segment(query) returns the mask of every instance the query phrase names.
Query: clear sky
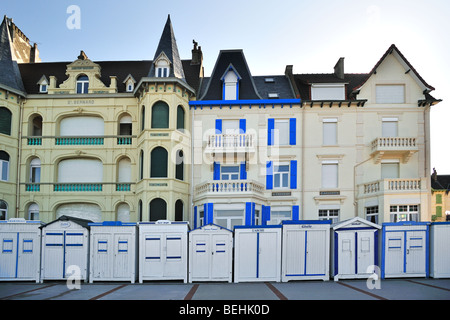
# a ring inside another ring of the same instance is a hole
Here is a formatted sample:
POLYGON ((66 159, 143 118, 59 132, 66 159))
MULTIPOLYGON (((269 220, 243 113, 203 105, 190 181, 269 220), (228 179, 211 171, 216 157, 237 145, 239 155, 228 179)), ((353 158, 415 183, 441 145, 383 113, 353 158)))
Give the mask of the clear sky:
POLYGON ((190 59, 193 39, 202 47, 206 76, 211 73, 219 51, 223 49, 243 49, 251 71, 253 75, 284 74, 285 65, 294 65, 294 73, 331 73, 335 64, 340 57, 345 57, 345 73, 368 73, 391 45, 395 44, 424 79, 437 89, 431 95, 444 101, 431 109, 431 168, 435 167, 439 174, 450 174, 450 18, 450 0, 339 0, 226 0, 175 0, 165 1, 143 0, 40 0, 0 0, 0 14, 13 18, 16 25, 29 37, 30 41, 38 44, 42 61, 74 61, 82 49, 93 61, 118 60, 152 60, 168 14, 170 14, 181 58, 190 59), (71 4, 80 7, 80 29, 69 29, 67 23, 74 12, 66 13, 71 4))

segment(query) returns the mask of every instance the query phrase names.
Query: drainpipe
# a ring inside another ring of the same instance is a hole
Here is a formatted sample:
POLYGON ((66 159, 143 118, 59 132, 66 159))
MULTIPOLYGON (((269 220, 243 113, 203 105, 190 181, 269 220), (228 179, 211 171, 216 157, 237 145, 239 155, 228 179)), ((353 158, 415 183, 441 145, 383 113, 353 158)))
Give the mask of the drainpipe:
POLYGON ((305 109, 302 105, 302 101, 301 100, 300 105, 300 106, 302 110, 302 128, 301 135, 302 133, 301 151, 302 155, 301 156, 302 160, 301 167, 301 203, 302 207, 301 218, 299 216, 299 219, 304 219, 305 205, 304 201, 305 197, 304 198, 305 178, 304 172, 305 164, 305 113, 305 109))
MULTIPOLYGON (((189 200, 190 208, 189 223, 192 223, 192 227, 194 223, 194 216, 193 218, 194 209, 193 202, 194 182, 193 177, 194 179, 194 171, 193 173, 194 167, 194 116, 195 112, 194 110, 191 114, 190 109, 189 110, 191 117, 191 135, 190 133, 191 139, 191 149, 190 147, 191 153, 191 168, 190 173, 191 177, 190 182, 190 189, 189 200)), ((188 103, 188 108, 189 108, 189 104, 188 103)))
POLYGON ((18 218, 19 216, 19 206, 20 186, 20 177, 21 155, 22 149, 21 151, 22 141, 22 133, 23 113, 23 109, 24 101, 19 97, 18 96, 19 104, 19 123, 18 142, 17 163, 16 184, 16 204, 15 217, 18 218))

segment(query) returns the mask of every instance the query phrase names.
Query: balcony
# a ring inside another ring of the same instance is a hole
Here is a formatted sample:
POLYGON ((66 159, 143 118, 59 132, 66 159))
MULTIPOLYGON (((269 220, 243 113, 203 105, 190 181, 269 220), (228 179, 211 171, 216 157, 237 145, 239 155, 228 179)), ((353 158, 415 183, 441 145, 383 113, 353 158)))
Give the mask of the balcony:
POLYGON ((371 154, 375 161, 375 163, 380 163, 382 159, 397 158, 402 158, 403 163, 407 163, 411 157, 414 153, 418 152, 417 139, 413 137, 382 137, 374 139, 371 144, 371 154))
POLYGON ((134 138, 137 136, 47 136, 39 137, 25 136, 24 139, 27 139, 27 146, 43 146, 43 140, 50 139, 54 139, 55 145, 60 146, 88 145, 99 146, 103 146, 105 143, 105 139, 116 139, 116 144, 120 146, 131 146, 134 138))
POLYGON ((256 139, 254 135, 245 133, 246 134, 214 134, 209 136, 206 145, 205 152, 214 153, 244 153, 255 152, 256 148, 256 139))
POLYGON ((414 179, 385 179, 363 184, 359 186, 359 190, 360 194, 367 195, 392 194, 401 193, 410 193, 421 192, 423 187, 426 187, 426 183, 425 179, 416 178, 414 179))
POLYGON ((243 196, 251 196, 256 195, 263 196, 264 194, 265 186, 262 184, 252 180, 231 180, 227 181, 215 181, 205 182, 195 187, 195 197, 206 196, 219 196, 234 197, 242 195, 243 196))

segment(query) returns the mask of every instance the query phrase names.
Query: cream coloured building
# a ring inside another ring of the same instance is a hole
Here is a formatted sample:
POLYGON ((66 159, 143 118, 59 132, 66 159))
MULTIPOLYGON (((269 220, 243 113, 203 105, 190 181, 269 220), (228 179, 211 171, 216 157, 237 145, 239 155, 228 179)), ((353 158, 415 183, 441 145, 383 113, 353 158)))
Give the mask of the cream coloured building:
POLYGON ((14 24, 6 16, 1 25, 0 65, 3 71, 0 76, 0 160, 2 176, 0 183, 0 218, 22 217, 48 222, 64 214, 93 220, 152 221, 161 219, 190 221, 191 227, 214 223, 231 229, 235 225, 279 224, 284 219, 305 220, 330 219, 335 222, 358 216, 377 223, 405 220, 427 221, 431 219, 431 210, 429 113, 431 106, 439 102, 429 94, 434 88, 427 84, 393 44, 369 73, 351 74, 344 73, 344 59, 340 58, 330 74, 293 74, 291 65, 278 75, 254 76, 242 50, 221 50, 209 77, 204 77, 201 48, 194 42, 191 59, 181 60, 169 16, 152 60, 132 61, 91 61, 83 50, 73 62, 39 62, 37 47, 31 45, 14 24), (29 58, 17 57, 19 42, 12 39, 21 34, 20 47, 28 42, 29 58))

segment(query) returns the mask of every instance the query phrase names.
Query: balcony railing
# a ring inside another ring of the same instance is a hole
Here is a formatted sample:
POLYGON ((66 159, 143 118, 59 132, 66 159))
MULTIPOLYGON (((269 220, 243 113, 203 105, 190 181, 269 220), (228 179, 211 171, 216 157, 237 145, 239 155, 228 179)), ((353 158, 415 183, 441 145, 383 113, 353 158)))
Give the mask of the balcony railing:
POLYGON ((217 194, 230 194, 236 195, 241 194, 256 193, 262 195, 265 189, 264 185, 252 180, 231 180, 229 181, 215 181, 205 182, 197 186, 195 190, 196 195, 200 195, 208 193, 217 194))
POLYGON ((375 139, 372 143, 372 152, 379 150, 408 150, 417 149, 416 138, 410 137, 382 137, 375 139))
POLYGON ((385 179, 363 184, 362 187, 362 192, 365 194, 387 193, 408 192, 416 192, 420 191, 424 185, 424 181, 419 178, 415 179, 385 179))
POLYGON ((254 151, 255 145, 256 145, 255 136, 252 134, 214 134, 209 136, 207 141, 206 150, 217 152, 218 151, 241 151, 239 150, 248 151, 254 151))
POLYGON ((54 139, 55 145, 59 146, 68 145, 104 145, 106 139, 112 138, 116 139, 117 145, 131 145, 133 140, 137 136, 45 136, 39 137, 25 136, 24 139, 27 139, 27 145, 32 146, 41 146, 44 139, 54 139))
POLYGON ((93 192, 99 192, 104 191, 109 192, 113 191, 122 192, 127 192, 132 191, 132 186, 136 183, 130 182, 126 183, 118 182, 112 182, 90 183, 42 183, 20 183, 25 186, 25 191, 28 192, 93 192), (108 186, 112 184, 112 188, 105 188, 105 186, 108 186))
POLYGON ((54 184, 54 188, 53 191, 58 192, 98 192, 103 190, 103 186, 102 183, 56 183, 58 184, 54 184))

